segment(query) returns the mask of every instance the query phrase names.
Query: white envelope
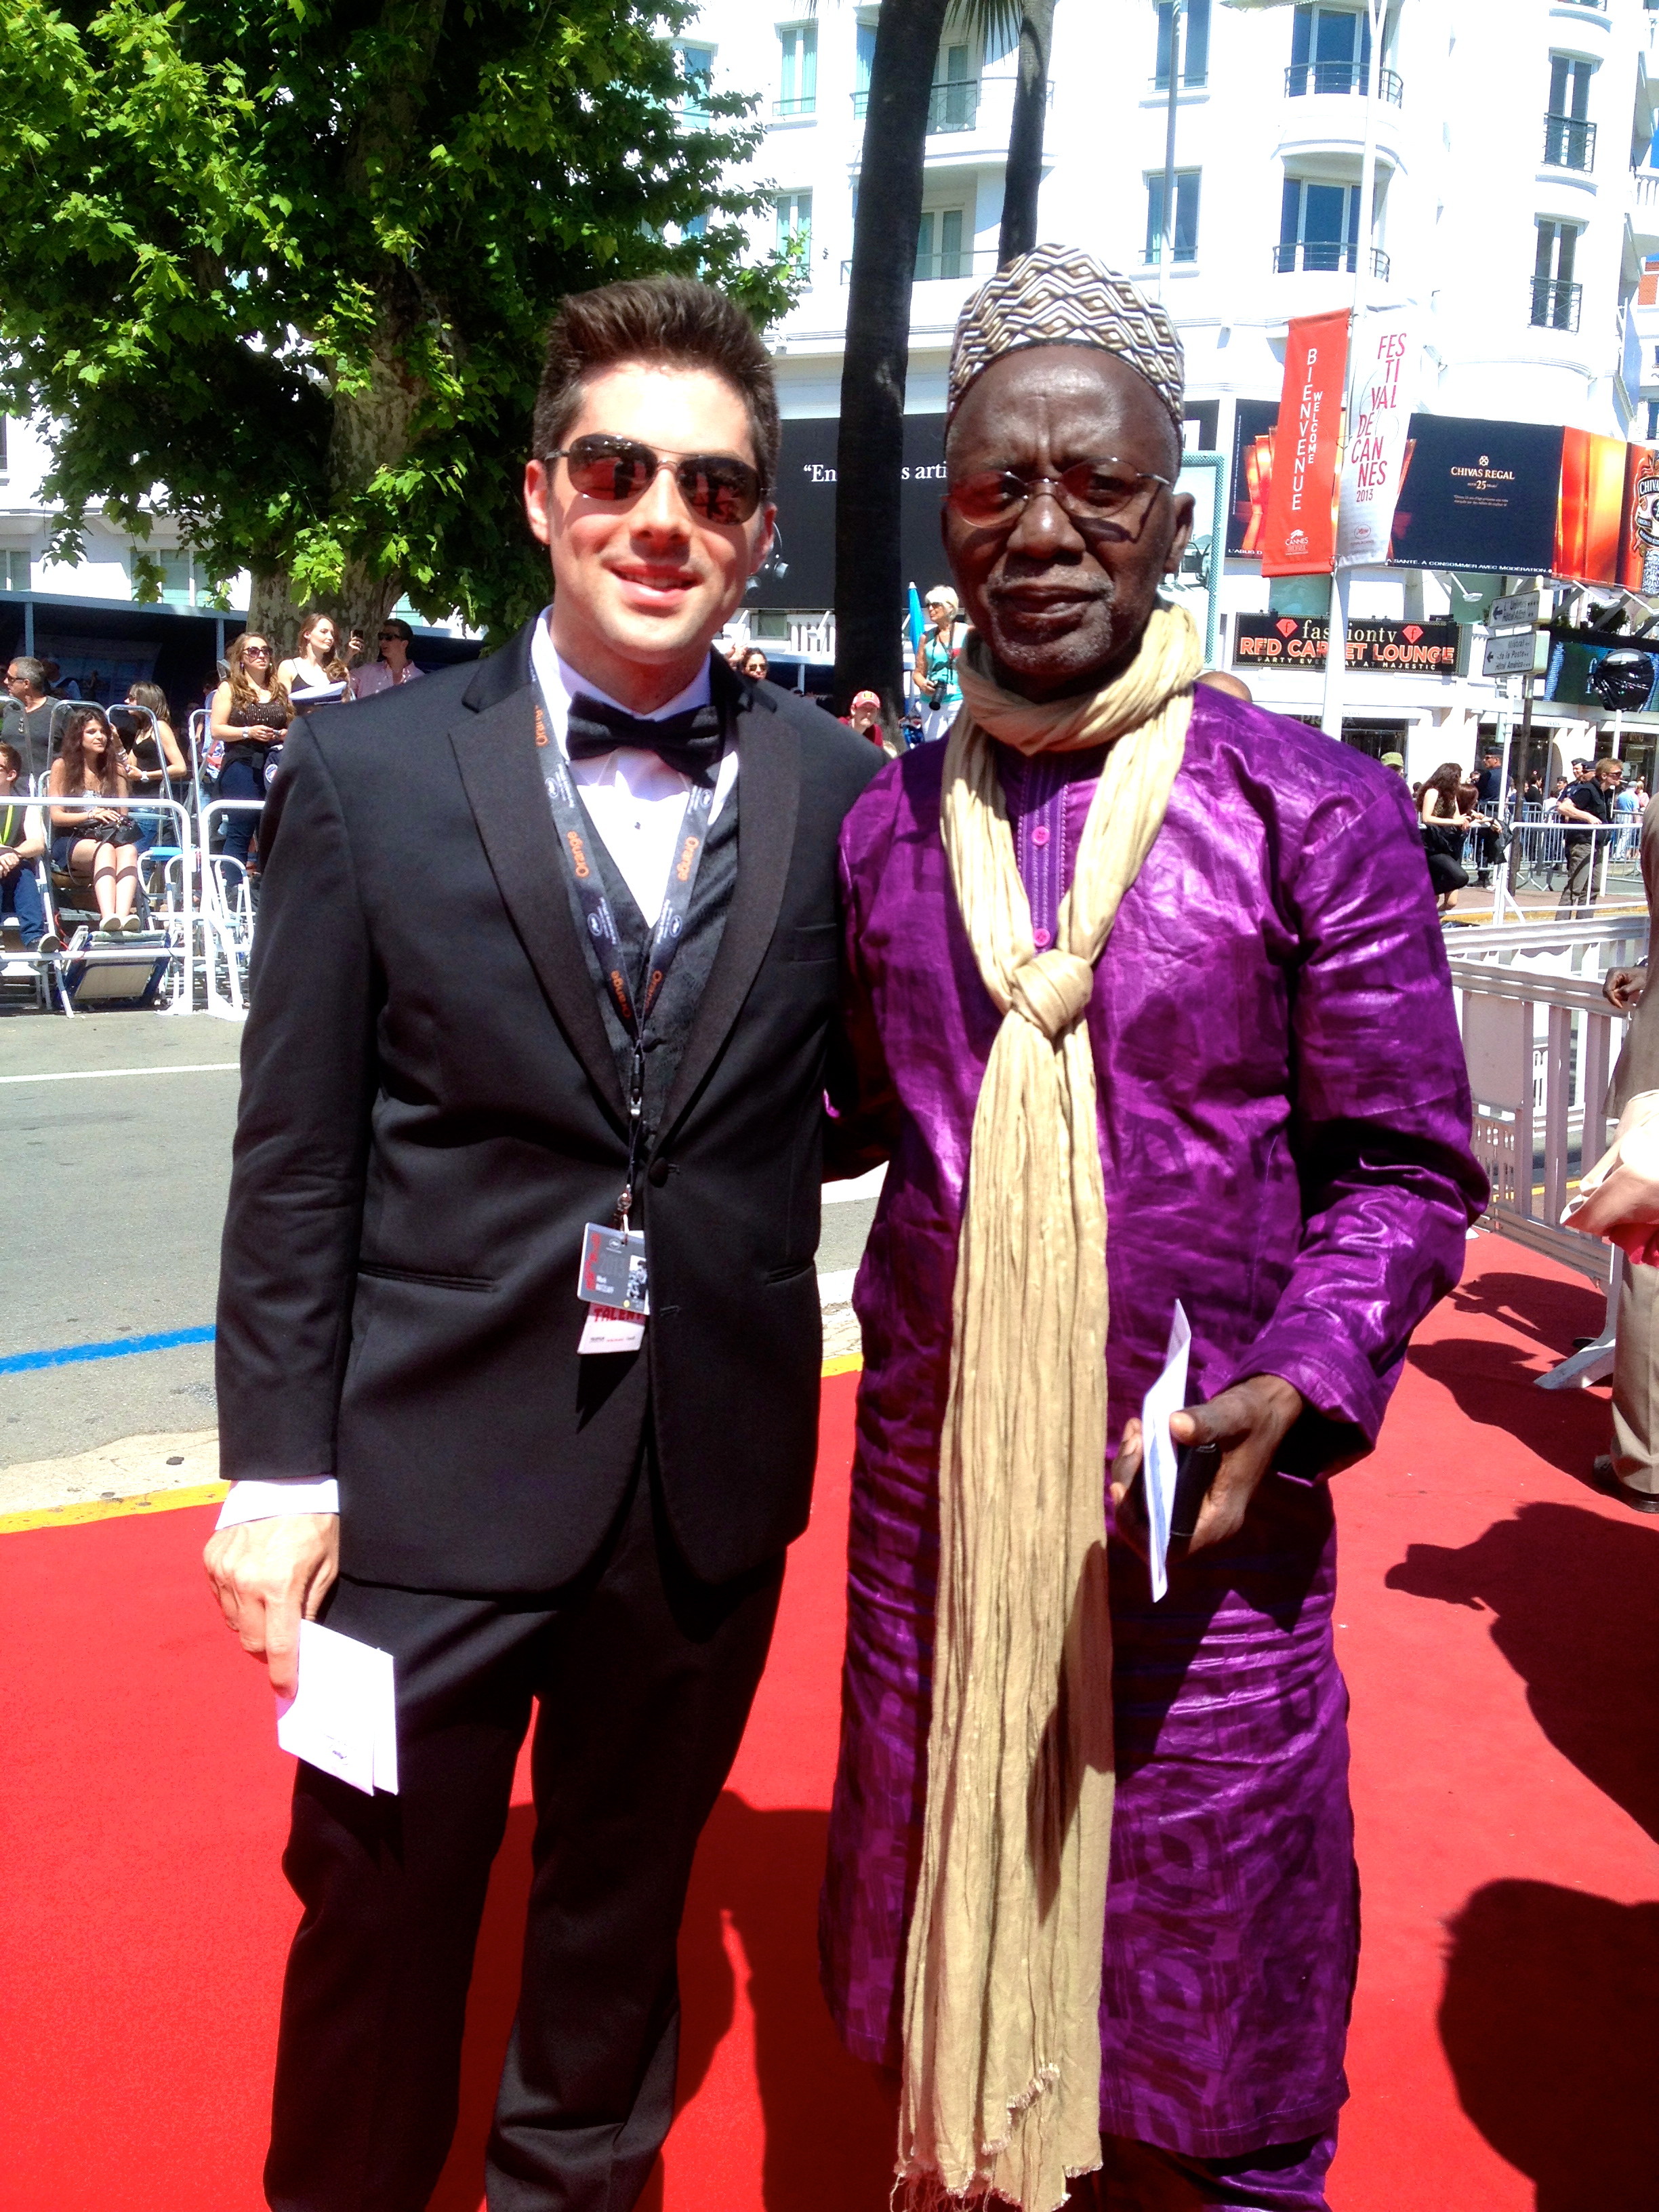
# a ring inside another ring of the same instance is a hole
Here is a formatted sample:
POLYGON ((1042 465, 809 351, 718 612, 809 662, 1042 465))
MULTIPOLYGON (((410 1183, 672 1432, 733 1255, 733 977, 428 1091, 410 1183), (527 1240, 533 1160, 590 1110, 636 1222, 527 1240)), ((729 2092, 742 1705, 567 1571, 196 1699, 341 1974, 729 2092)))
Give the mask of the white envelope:
POLYGON ((371 1796, 378 1789, 394 1795, 398 1791, 393 1659, 390 1654, 307 1620, 300 1627, 298 1689, 293 1699, 277 1699, 277 1741, 282 1748, 371 1796))
POLYGON ((1185 1407, 1191 1336, 1190 1324, 1179 1301, 1175 1306, 1164 1367, 1145 1395, 1142 1410, 1143 1448, 1142 1486, 1149 1528, 1149 1559, 1152 1599, 1159 1602, 1167 1592, 1167 1557, 1177 1475, 1177 1450, 1168 1431, 1170 1416, 1185 1407))

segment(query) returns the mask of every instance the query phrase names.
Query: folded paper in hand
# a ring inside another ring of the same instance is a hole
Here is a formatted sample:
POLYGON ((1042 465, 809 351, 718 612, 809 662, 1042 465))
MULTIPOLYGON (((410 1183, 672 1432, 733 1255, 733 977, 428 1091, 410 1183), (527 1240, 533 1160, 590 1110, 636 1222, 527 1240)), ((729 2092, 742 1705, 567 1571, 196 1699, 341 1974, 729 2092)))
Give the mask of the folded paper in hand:
POLYGON ((277 1737, 280 1747, 371 1796, 378 1789, 395 1795, 398 1790, 393 1661, 390 1654, 307 1620, 300 1627, 297 1694, 291 1699, 278 1699, 277 1737))
POLYGON ((1168 1589, 1167 1558, 1178 1472, 1178 1451, 1170 1435, 1169 1419, 1185 1406, 1191 1338, 1190 1324, 1180 1302, 1176 1303, 1164 1367, 1146 1395, 1142 1409, 1143 1442, 1143 1492, 1149 1528, 1149 1559, 1152 1600, 1160 1602, 1168 1589))

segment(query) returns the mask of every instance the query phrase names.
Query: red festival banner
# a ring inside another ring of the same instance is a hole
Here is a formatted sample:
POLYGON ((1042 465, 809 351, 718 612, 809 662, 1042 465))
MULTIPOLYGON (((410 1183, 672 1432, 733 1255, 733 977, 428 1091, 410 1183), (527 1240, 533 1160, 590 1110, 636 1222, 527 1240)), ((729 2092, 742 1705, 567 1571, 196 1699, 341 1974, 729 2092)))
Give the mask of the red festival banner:
POLYGON ((1553 571, 1559 576, 1584 582, 1612 584, 1618 581, 1622 562, 1621 529, 1627 483, 1627 447, 1622 440, 1569 428, 1564 433, 1553 571))
POLYGON ((1346 312, 1290 320, 1283 385, 1261 546, 1264 576, 1331 573, 1334 548, 1334 505, 1340 425, 1347 354, 1349 313, 1346 312))

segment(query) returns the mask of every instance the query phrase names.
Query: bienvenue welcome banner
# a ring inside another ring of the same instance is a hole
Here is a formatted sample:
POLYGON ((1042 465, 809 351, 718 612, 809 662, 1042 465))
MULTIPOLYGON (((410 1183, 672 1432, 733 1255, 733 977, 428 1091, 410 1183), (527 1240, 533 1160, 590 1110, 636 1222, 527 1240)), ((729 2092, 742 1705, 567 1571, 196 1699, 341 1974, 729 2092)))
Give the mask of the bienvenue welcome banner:
POLYGON ((1334 489, 1340 424, 1347 356, 1349 313, 1345 311, 1289 322, 1281 401, 1261 548, 1264 576, 1329 573, 1333 559, 1334 489))

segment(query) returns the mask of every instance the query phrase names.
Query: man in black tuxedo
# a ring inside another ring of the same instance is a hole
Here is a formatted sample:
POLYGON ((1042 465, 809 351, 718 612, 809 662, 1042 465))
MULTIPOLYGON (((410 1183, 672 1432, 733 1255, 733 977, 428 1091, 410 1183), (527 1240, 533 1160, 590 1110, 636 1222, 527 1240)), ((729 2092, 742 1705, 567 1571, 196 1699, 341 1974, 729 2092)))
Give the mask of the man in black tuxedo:
POLYGON ((694 1846, 733 1759, 769 1642, 787 1546, 807 1521, 822 1351, 814 1261, 837 981, 837 829, 880 757, 805 702, 733 675, 708 647, 769 548, 779 424, 766 352, 739 310, 704 287, 666 277, 568 299, 551 333, 525 486, 530 524, 552 556, 554 607, 489 660, 295 723, 261 830, 266 857, 217 1330, 222 1461, 234 1486, 206 1556, 225 1616, 282 1691, 293 1684, 301 1613, 394 1655, 400 1794, 368 1796, 301 1765, 284 1869, 306 1907, 286 1982, 265 2190, 277 2212, 418 2212, 437 2180, 453 2132, 465 1996, 481 1907, 533 1699, 537 1838, 520 2000, 489 2154, 493 2212, 624 2212, 642 2190, 672 2116, 678 2028, 675 1942, 694 1846), (593 1321, 576 1292, 586 1228, 644 1235, 649 1317, 593 1321))

